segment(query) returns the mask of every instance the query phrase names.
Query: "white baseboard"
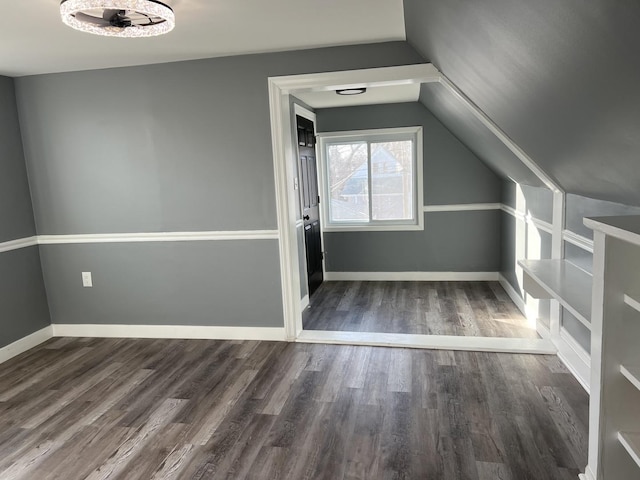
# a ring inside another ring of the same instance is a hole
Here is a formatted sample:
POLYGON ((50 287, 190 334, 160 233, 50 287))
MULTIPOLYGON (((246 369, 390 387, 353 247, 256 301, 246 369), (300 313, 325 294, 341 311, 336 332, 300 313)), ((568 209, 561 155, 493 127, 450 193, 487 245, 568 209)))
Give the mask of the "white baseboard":
POLYGON ((299 342, 377 346, 431 349, 510 353, 555 354, 557 350, 551 341, 538 339, 460 336, 430 335, 382 333, 364 332, 326 331, 303 330, 295 341, 299 342))
MULTIPOLYGON (((536 330, 541 337, 546 340, 552 340, 557 349, 557 354, 560 359, 582 386, 589 394, 590 388, 590 358, 588 353, 562 328, 560 338, 554 339, 549 329, 536 320, 536 330)), ((500 275, 499 282, 509 296, 524 315, 529 318, 525 302, 522 298, 504 276, 500 275)))
POLYGON ((0 348, 0 363, 2 363, 43 343, 53 337, 52 327, 48 326, 12 343, 4 347, 0 348))
POLYGON ((536 322, 536 330, 540 337, 544 339, 550 340, 552 339, 552 335, 550 330, 543 324, 538 320, 536 322))
POLYGON ((596 480, 596 475, 590 468, 588 464, 587 466, 584 474, 580 474, 579 477, 580 480, 596 480))
POLYGON ((588 353, 563 329, 561 329, 559 338, 554 342, 558 350, 558 356, 565 365, 588 393, 590 393, 590 358, 588 353))
POLYGON ((499 272, 325 272, 325 280, 328 281, 498 281, 499 277, 499 272))
POLYGON ((157 338, 182 339, 246 340, 285 341, 285 328, 247 327, 205 326, 142 325, 137 325, 61 324, 52 324, 54 337, 87 337, 110 338, 157 338))
POLYGON ((456 204, 434 205, 426 205, 422 208, 425 213, 440 212, 469 211, 494 210, 499 210, 503 207, 501 203, 475 203, 471 204, 456 204))
POLYGON ((301 300, 301 311, 303 311, 309 306, 310 302, 310 300, 309 295, 305 295, 301 300))
POLYGON ((522 297, 509 282, 502 274, 499 274, 498 280, 500 284, 508 295, 518 308, 525 317, 527 317, 526 305, 522 297))

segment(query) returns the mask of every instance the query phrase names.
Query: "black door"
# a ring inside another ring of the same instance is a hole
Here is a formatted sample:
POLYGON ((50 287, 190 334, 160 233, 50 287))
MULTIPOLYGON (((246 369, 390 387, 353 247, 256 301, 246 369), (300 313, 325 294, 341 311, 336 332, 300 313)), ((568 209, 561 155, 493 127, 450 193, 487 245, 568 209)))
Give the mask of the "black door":
POLYGON ((319 205, 316 156, 315 155, 315 139, 313 122, 300 116, 296 116, 297 121, 299 164, 301 207, 304 224, 309 296, 311 296, 323 281, 322 256, 319 205))

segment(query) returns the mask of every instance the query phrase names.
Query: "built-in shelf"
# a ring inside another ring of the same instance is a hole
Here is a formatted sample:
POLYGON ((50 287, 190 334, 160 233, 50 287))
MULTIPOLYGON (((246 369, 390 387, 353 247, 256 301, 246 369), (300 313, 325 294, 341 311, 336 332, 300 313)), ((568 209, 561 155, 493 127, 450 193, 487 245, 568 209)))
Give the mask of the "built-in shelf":
POLYGON ((640 433, 618 432, 618 439, 638 466, 640 467, 640 433))
POLYGON ((591 384, 589 434, 589 457, 585 480, 623 480, 640 479, 640 395, 640 351, 637 346, 640 335, 640 293, 637 280, 640 269, 640 214, 635 216, 586 218, 583 223, 594 230, 592 301, 594 306, 591 321, 591 343, 594 354, 591 358, 591 384))
POLYGON ((627 216, 593 217, 584 219, 584 225, 596 231, 600 231, 610 236, 632 243, 636 245, 640 245, 640 215, 629 215, 627 216))
POLYGON ((621 365, 620 370, 623 376, 629 380, 639 391, 640 389, 640 366, 629 366, 621 365))
POLYGON ((521 260, 517 263, 523 268, 525 274, 524 281, 524 288, 533 298, 551 298, 555 299, 589 329, 591 329, 592 276, 583 270, 564 260, 521 260))
POLYGON ((624 296, 624 300, 625 304, 631 307, 637 311, 640 312, 640 302, 636 301, 635 299, 625 294, 624 296))

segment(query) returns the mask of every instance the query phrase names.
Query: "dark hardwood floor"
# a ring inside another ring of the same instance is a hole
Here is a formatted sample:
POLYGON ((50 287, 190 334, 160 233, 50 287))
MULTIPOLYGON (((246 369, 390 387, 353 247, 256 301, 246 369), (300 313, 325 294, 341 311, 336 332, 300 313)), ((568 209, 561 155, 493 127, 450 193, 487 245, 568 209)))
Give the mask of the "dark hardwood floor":
POLYGON ((0 366, 0 479, 13 479, 318 479, 575 480, 586 465, 588 396, 555 356, 521 355, 268 342, 95 339, 62 339, 55 339, 0 366))
POLYGON ((313 330, 445 335, 520 338, 537 338, 538 335, 498 282, 379 282, 336 281, 323 283, 311 298, 309 307, 303 313, 304 330, 313 330))

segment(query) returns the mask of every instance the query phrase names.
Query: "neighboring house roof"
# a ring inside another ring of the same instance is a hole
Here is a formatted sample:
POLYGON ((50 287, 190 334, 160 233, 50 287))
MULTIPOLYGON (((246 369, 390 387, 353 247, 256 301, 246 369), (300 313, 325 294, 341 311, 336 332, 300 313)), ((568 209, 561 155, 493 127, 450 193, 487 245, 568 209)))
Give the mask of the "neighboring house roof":
MULTIPOLYGON (((373 181, 381 188, 376 188, 375 191, 381 193, 396 193, 402 191, 402 182, 403 168, 400 162, 387 150, 383 148, 378 148, 372 156, 371 163, 372 163, 373 181), (376 180, 385 180, 377 183, 376 180)), ((368 165, 365 160, 354 172, 344 184, 338 195, 345 196, 366 194, 368 186, 368 165)))

